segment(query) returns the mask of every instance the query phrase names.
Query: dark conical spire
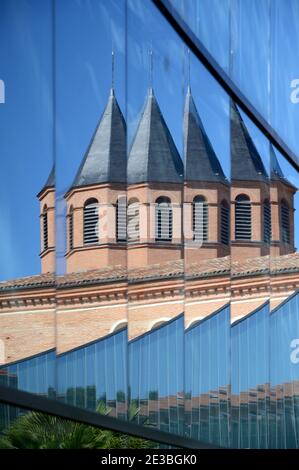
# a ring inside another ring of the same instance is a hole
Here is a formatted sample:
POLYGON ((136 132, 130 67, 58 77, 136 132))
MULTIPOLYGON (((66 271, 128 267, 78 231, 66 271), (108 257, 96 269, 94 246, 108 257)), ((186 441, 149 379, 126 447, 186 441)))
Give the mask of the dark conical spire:
POLYGON ((279 181, 292 187, 296 189, 294 185, 288 181, 288 180, 284 175, 277 158, 276 154, 272 145, 271 143, 270 146, 270 159, 271 177, 271 181, 279 181))
POLYGON ((106 107, 100 120, 72 185, 74 187, 103 183, 122 183, 126 182, 126 124, 116 99, 113 88, 112 87, 106 107))
POLYGON ((219 161, 213 149, 197 111, 191 92, 190 86, 188 89, 185 103, 184 116, 184 149, 185 171, 185 181, 225 182, 226 179, 219 161))
POLYGON ((55 171, 54 164, 51 170, 47 180, 45 184, 43 189, 56 186, 55 185, 55 171))
POLYGON ((54 189, 55 185, 55 169, 54 164, 53 166, 46 181, 46 182, 41 190, 37 195, 37 197, 39 197, 43 194, 45 190, 52 188, 54 189))
POLYGON ((260 156, 251 138, 237 107, 235 103, 231 100, 230 116, 231 122, 231 176, 232 180, 268 181, 268 177, 264 166, 260 156))
POLYGON ((138 126, 129 155, 128 164, 128 183, 154 182, 175 183, 182 182, 183 176, 183 164, 169 130, 165 122, 151 87, 148 94, 143 113, 138 126))

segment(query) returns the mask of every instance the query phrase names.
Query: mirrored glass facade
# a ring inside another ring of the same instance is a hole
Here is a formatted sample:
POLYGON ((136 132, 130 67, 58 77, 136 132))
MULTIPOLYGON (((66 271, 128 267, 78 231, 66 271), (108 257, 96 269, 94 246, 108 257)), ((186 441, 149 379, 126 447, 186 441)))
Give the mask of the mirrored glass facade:
POLYGON ((184 318, 180 317, 148 333, 129 343, 129 361, 130 405, 140 410, 137 416, 139 424, 154 426, 164 431, 183 435, 184 427, 184 318))
POLYGON ((297 0, 261 0, 163 0, 162 2, 166 7, 181 23, 188 34, 193 35, 201 42, 211 56, 250 102, 271 125, 294 153, 298 155, 298 142, 296 136, 296 130, 298 126, 298 73, 296 55, 295 51, 299 40, 299 30, 297 20, 299 6, 297 0))
POLYGON ((230 310, 228 305, 205 319, 196 323, 186 330, 185 335, 185 420, 186 432, 191 437, 223 447, 228 447, 230 440, 230 325, 230 310))
MULTIPOLYGON (((0 105, 0 120, 6 133, 0 144, 2 172, 6 175, 0 188, 0 385, 40 395, 67 405, 111 416, 114 422, 145 428, 226 448, 298 448, 299 358, 299 227, 299 177, 295 166, 286 161, 270 134, 264 135, 253 113, 244 112, 240 102, 187 45, 157 7, 158 1, 119 0, 71 3, 64 1, 33 1, 34 8, 28 11, 25 0, 19 0, 18 14, 14 2, 2 1, 0 22, 18 61, 12 61, 5 41, 0 42, 5 64, 0 81, 5 84, 6 98, 0 105), (23 30, 26 48, 20 46, 23 30)), ((297 41, 297 0, 230 0, 162 1, 177 20, 183 20, 186 33, 199 40, 233 85, 283 140, 296 154, 297 104, 294 60, 287 47, 297 41), (281 40, 286 23, 290 29, 283 48, 281 40)), ((11 406, 0 404, 0 426, 7 427, 20 414, 11 406)))

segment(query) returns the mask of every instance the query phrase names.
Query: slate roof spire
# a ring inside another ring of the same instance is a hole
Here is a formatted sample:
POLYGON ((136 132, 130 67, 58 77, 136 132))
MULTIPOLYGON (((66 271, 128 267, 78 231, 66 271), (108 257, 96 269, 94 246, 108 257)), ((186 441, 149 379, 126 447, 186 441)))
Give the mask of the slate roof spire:
POLYGON ((231 99, 230 110, 230 116, 231 124, 230 128, 231 136, 231 176, 232 180, 238 180, 261 181, 268 182, 269 179, 261 158, 246 127, 239 111, 235 103, 231 99))
POLYGON ((226 182, 226 179, 219 161, 214 151, 197 111, 192 95, 190 85, 188 88, 185 102, 184 117, 184 151, 185 173, 185 181, 226 182))
POLYGON ((45 184, 43 189, 50 187, 54 187, 55 185, 55 169, 54 165, 53 165, 47 180, 45 184))
POLYGON ((288 180, 284 175, 279 163, 275 152, 272 144, 270 144, 270 159, 271 177, 271 181, 279 181, 292 187, 297 190, 297 188, 290 182, 288 180))
POLYGON ((158 104, 152 87, 149 88, 144 108, 130 151, 128 161, 128 171, 127 176, 129 184, 140 183, 158 182, 169 183, 179 183, 183 181, 183 164, 169 130, 166 124, 158 104))
POLYGON ((104 183, 126 183, 126 124, 123 116, 116 99, 113 87, 112 86, 109 96, 107 104, 88 147, 71 188, 82 186, 104 183))
POLYGON ((48 177, 44 185, 40 191, 37 195, 37 197, 40 197, 45 190, 51 188, 53 188, 54 190, 55 184, 55 169, 54 165, 53 165, 50 172, 48 177))

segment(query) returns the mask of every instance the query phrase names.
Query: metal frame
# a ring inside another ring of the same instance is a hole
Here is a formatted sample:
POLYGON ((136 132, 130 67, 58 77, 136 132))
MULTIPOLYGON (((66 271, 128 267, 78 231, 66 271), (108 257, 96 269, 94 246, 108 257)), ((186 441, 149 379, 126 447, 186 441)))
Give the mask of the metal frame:
POLYGON ((268 139, 288 161, 299 173, 299 158, 278 135, 278 134, 261 115, 218 64, 199 39, 192 31, 188 25, 177 12, 169 0, 151 0, 154 4, 183 41, 227 93, 248 116, 252 121, 268 139))
POLYGON ((25 409, 45 413, 99 428, 106 429, 127 434, 160 443, 169 445, 180 448, 201 449, 218 449, 220 447, 181 436, 168 433, 152 428, 139 425, 131 422, 125 421, 107 416, 88 410, 76 407, 41 396, 5 386, 0 385, 0 402, 25 409))

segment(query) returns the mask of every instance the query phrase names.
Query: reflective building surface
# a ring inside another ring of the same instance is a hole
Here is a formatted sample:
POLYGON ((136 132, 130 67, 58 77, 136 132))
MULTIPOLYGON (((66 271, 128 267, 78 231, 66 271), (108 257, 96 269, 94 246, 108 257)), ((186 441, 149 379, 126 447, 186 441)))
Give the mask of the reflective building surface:
MULTIPOLYGON (((13 89, 26 91, 1 106, 0 121, 6 136, 0 143, 1 167, 4 178, 0 190, 1 231, 0 238, 0 385, 32 393, 32 404, 38 394, 56 406, 69 404, 75 416, 79 409, 111 417, 113 423, 164 432, 176 439, 181 438, 225 448, 298 448, 299 418, 299 225, 299 177, 293 156, 298 153, 296 103, 289 99, 295 71, 291 54, 281 47, 282 25, 288 24, 291 33, 286 40, 296 42, 298 28, 293 20, 299 5, 295 0, 277 1, 218 0, 162 1, 193 41, 197 40, 228 82, 226 87, 193 47, 191 52, 182 38, 157 7, 162 2, 145 0, 73 2, 33 1, 35 9, 28 11, 25 0, 19 0, 19 14, 27 28, 24 49, 14 40, 11 46, 20 60, 12 62, 2 40, 0 50, 6 58, 4 72, 13 89), (258 117, 272 127, 273 133, 265 133, 258 117), (23 50, 31 50, 29 68, 23 50), (255 109, 252 113, 243 105, 242 98, 255 109)), ((0 432, 26 411, 0 403, 0 432)), ((9 2, 3 1, 0 23, 12 39, 21 36, 13 21, 10 27, 3 17, 17 14, 9 2)))

